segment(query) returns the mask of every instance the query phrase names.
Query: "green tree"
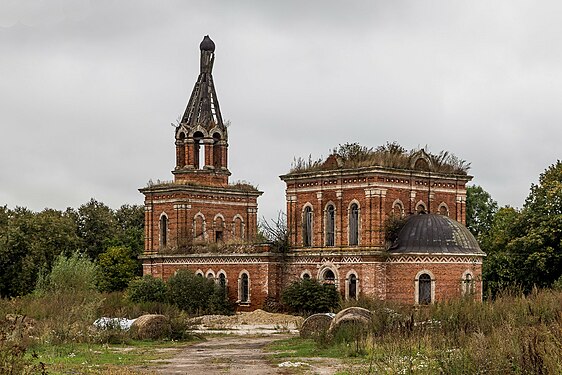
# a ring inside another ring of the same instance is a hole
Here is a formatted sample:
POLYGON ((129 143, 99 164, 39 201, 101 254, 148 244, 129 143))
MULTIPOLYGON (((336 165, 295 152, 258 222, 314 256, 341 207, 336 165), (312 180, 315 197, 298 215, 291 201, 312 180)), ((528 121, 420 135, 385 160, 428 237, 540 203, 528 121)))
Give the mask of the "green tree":
POLYGON ((113 246, 126 246, 130 248, 132 253, 136 256, 142 254, 144 247, 144 227, 145 211, 143 205, 122 205, 119 209, 115 211, 115 217, 117 228, 113 246))
POLYGON ((98 263, 100 272, 98 282, 98 286, 99 290, 108 292, 124 290, 135 277, 140 274, 140 264, 134 257, 130 248, 123 246, 110 247, 103 253, 98 256, 98 263))
POLYGON ((472 233, 477 238, 486 233, 490 230, 494 216, 498 209, 498 206, 496 201, 492 199, 491 195, 480 186, 475 185, 473 186, 468 186, 466 196, 466 226, 472 233))
POLYGON ((117 226, 113 211, 106 205, 92 198, 89 202, 80 206, 77 213, 77 226, 78 234, 83 242, 83 250, 92 260, 96 260, 99 254, 103 253, 114 240, 117 233, 117 226))

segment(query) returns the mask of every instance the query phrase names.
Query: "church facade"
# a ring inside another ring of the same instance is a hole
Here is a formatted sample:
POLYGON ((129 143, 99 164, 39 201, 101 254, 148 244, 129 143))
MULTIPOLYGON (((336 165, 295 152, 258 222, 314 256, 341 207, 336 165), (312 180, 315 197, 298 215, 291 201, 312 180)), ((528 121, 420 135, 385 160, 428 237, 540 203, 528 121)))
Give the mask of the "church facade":
POLYGON ((301 278, 311 278, 336 285, 343 298, 357 298, 361 295, 407 303, 424 304, 468 294, 473 298, 482 299, 481 266, 484 255, 474 238, 464 226, 466 213, 466 184, 471 178, 456 160, 428 153, 422 149, 415 152, 408 152, 395 145, 375 149, 355 148, 356 153, 334 154, 319 164, 297 167, 280 178, 286 183, 287 224, 289 251, 277 253, 269 243, 257 243, 257 199, 262 193, 248 183, 229 184, 228 153, 228 130, 223 122, 212 75, 215 45, 207 35, 200 45, 200 73, 183 116, 175 131, 176 166, 173 171, 174 181, 149 185, 139 190, 145 197, 145 251, 142 257, 144 273, 166 279, 182 268, 189 269, 203 277, 213 278, 227 288, 229 298, 236 303, 238 310, 251 310, 262 307, 268 300, 278 300, 284 287, 301 278), (402 228, 389 239, 389 227, 394 222, 402 228))

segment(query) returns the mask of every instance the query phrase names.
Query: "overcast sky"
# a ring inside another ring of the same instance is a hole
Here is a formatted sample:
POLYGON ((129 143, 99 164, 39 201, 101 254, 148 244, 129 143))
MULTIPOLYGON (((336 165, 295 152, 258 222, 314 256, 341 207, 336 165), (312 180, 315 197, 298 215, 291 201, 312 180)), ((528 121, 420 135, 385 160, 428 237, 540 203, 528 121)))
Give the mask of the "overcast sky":
POLYGON ((0 205, 23 206, 33 209, 77 207, 93 197, 115 208, 125 203, 141 204, 144 198, 137 190, 150 180, 171 180, 175 159, 173 122, 183 113, 199 71, 199 42, 208 33, 216 44, 214 78, 224 120, 229 120, 229 165, 232 181, 247 180, 265 192, 259 201, 261 216, 272 217, 285 208, 284 185, 278 176, 287 172, 295 156, 326 157, 334 146, 351 141, 374 147, 394 140, 408 149, 427 146, 433 153, 445 149, 472 163, 473 182, 491 193, 500 205, 522 206, 530 186, 546 168, 561 157, 562 120, 562 1, 290 1, 234 1, 0 0, 0 205))

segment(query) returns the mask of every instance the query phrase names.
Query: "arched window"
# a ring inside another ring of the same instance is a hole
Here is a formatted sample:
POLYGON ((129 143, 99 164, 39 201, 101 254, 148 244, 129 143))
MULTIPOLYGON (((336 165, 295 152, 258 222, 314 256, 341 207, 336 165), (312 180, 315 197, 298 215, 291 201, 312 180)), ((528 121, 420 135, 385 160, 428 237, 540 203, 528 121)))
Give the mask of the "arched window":
POLYGON ((240 275, 239 284, 239 299, 240 303, 248 303, 249 301, 249 278, 248 274, 245 272, 240 275))
POLYGON ((348 278, 348 292, 347 294, 349 299, 357 299, 357 276, 354 274, 350 274, 348 278))
POLYGON ((243 221, 240 215, 236 215, 233 220, 232 228, 233 233, 233 237, 244 238, 244 230, 243 221))
POLYGON ((206 274, 206 277, 209 279, 214 279, 215 277, 215 275, 213 271, 212 270, 208 270, 206 274))
POLYGON ((307 270, 305 270, 301 275, 301 279, 303 279, 310 280, 311 278, 310 272, 307 270))
POLYGON ((350 206, 349 217, 349 246, 357 246, 359 241, 359 207, 355 202, 350 206))
POLYGON ((326 246, 334 246, 335 242, 335 209, 333 205, 329 204, 326 208, 326 246))
POLYGON ((225 273, 221 272, 218 276, 218 283, 220 287, 224 290, 226 290, 226 288, 227 282, 225 273))
POLYGON ((193 222, 193 232, 194 240, 199 241, 200 241, 204 240, 206 236, 205 237, 206 226, 205 217, 200 213, 199 213, 195 215, 193 222))
POLYGON ((322 279, 324 283, 329 284, 334 284, 335 282, 335 276, 334 272, 330 269, 326 269, 323 273, 322 275, 322 279))
POLYGON ((224 225, 224 221, 222 217, 219 213, 218 215, 215 216, 215 221, 214 219, 215 225, 215 242, 222 242, 223 240, 224 225))
POLYGON ((199 131, 194 133, 193 137, 194 141, 194 167, 197 169, 202 169, 205 164, 205 149, 203 140, 204 136, 202 132, 199 131))
POLYGON ((203 278, 204 276, 203 272, 201 270, 197 270, 195 274, 196 274, 196 276, 203 278))
POLYGON ((424 273, 419 276, 418 281, 418 303, 422 305, 426 305, 432 303, 432 282, 431 277, 428 273, 424 273))
POLYGON ((427 210, 425 204, 421 201, 417 203, 416 208, 416 213, 419 214, 426 214, 427 212, 427 210))
POLYGON ((392 215, 395 217, 399 218, 403 217, 404 213, 404 207, 403 203, 400 200, 396 199, 398 200, 394 201, 392 209, 392 215))
POLYGON ((311 206, 305 206, 303 214, 303 247, 311 247, 313 239, 312 231, 313 227, 313 212, 311 206))
POLYGON ((465 272, 465 273, 462 279, 462 295, 465 296, 473 295, 474 293, 474 282, 473 275, 469 272, 465 272))
POLYGON ((167 246, 167 241, 168 223, 168 219, 167 217, 164 213, 160 218, 160 246, 164 248, 165 247, 167 246))
POLYGON ((449 214, 447 205, 444 202, 440 204, 439 209, 439 214, 441 215, 448 216, 449 214))
POLYGON ((220 142, 221 140, 221 135, 218 133, 214 133, 213 136, 213 162, 215 169, 219 169, 222 165, 222 159, 220 142))

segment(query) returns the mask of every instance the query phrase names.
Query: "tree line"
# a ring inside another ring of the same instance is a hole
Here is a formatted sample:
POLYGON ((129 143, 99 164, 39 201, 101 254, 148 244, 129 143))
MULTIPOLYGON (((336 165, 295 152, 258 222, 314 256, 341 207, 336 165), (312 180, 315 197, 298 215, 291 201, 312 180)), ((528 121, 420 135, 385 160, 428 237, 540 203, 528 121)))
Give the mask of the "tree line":
POLYGON ((555 287, 562 288, 562 161, 557 161, 540 175, 538 184, 532 184, 522 209, 506 206, 499 208, 497 202, 492 199, 491 195, 479 186, 468 186, 467 191, 467 226, 476 237, 482 249, 487 255, 483 263, 483 278, 485 290, 489 295, 493 296, 500 291, 513 288, 528 293, 535 287, 555 287))
POLYGON ((92 199, 77 209, 69 208, 63 211, 51 209, 35 212, 23 207, 10 209, 5 206, 0 208, 0 297, 13 297, 27 294, 33 291, 40 276, 49 273, 58 255, 63 255, 69 257, 76 253, 88 258, 99 265, 98 288, 103 291, 123 290, 132 278, 141 274, 142 269, 137 257, 143 250, 144 207, 137 205, 124 205, 115 210, 96 200, 92 199))

